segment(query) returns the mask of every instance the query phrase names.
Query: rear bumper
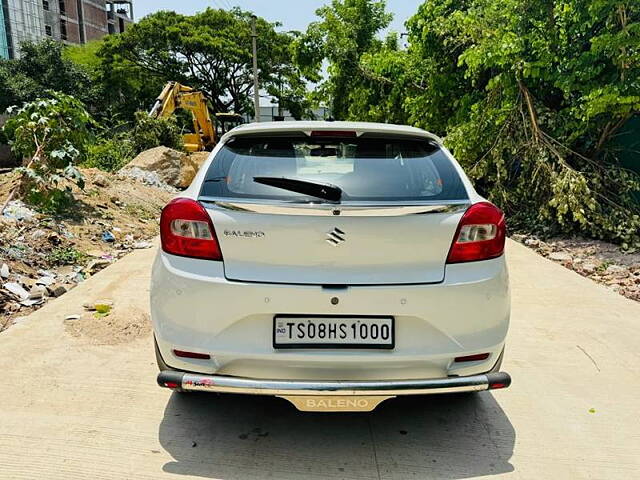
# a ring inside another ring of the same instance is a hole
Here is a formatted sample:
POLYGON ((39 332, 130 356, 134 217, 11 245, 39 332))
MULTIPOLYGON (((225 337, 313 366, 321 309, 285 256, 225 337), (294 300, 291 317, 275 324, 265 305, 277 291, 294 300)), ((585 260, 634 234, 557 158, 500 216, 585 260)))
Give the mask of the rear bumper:
POLYGON ((326 288, 320 285, 302 285, 247 283, 226 280, 222 263, 173 256, 161 252, 155 263, 151 291, 151 314, 160 353, 169 369, 223 377, 286 380, 396 381, 419 379, 465 377, 486 373, 492 369, 504 347, 509 321, 509 302, 508 275, 504 257, 480 262, 448 265, 444 282, 436 284, 357 286, 342 288, 326 288), (273 349, 273 316, 300 314, 342 316, 393 316, 396 321, 394 350, 306 349, 273 349), (210 359, 193 359, 175 356, 174 349, 210 355, 210 359), (457 362, 456 358, 489 352, 489 357, 483 361, 457 362))
POLYGON ((380 396, 418 395, 442 393, 453 393, 499 389, 508 387, 512 381, 508 373, 500 372, 476 375, 435 379, 412 380, 364 381, 314 381, 292 380, 269 380, 213 375, 208 375, 165 370, 158 374, 157 381, 160 386, 170 388, 179 388, 186 391, 200 391, 226 393, 286 396, 380 396))

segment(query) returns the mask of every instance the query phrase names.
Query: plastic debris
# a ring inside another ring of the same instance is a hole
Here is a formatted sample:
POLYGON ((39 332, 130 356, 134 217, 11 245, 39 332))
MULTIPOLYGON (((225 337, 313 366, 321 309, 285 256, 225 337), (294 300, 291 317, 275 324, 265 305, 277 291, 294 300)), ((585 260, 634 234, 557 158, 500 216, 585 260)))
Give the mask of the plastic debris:
POLYGON ((28 299, 24 300, 20 302, 21 305, 29 307, 30 306, 38 305, 44 303, 44 297, 38 297, 40 298, 28 299))
POLYGON ((84 281, 85 279, 84 275, 82 273, 78 272, 68 277, 69 280, 75 283, 80 283, 84 281))
POLYGON ((43 276, 36 280, 36 285, 42 285, 46 287, 52 285, 56 280, 54 276, 43 276))
POLYGON ((101 236, 103 242, 110 243, 115 242, 115 236, 109 231, 105 231, 104 233, 103 231, 102 238, 101 236))
POLYGON ((0 268, 0 277, 4 279, 8 279, 9 277, 9 273, 10 273, 8 265, 5 263, 4 262, 0 268))
POLYGON ((91 274, 95 271, 99 270, 111 264, 111 261, 107 259, 98 259, 91 261, 84 270, 86 273, 91 274))
POLYGON ((105 304, 101 304, 99 303, 95 305, 95 311, 98 313, 102 314, 106 314, 110 312, 112 307, 110 306, 112 305, 105 304))
POLYGON ((139 241, 141 242, 136 242, 132 245, 134 249, 145 249, 150 248, 152 247, 152 243, 147 241, 139 241))
POLYGON ((3 284, 3 288, 11 293, 15 296, 20 300, 27 300, 29 297, 29 292, 25 289, 19 284, 14 282, 13 282, 3 284))
POLYGON ((19 221, 31 221, 37 213, 26 206, 23 202, 16 200, 10 202, 6 207, 3 213, 3 216, 9 218, 19 221))
POLYGON ((97 311, 100 313, 108 313, 112 309, 113 305, 113 301, 109 300, 100 300, 92 302, 87 302, 83 304, 83 309, 90 311, 97 311))
POLYGON ((77 320, 81 318, 81 315, 77 314, 70 314, 72 315, 67 315, 65 318, 65 320, 77 320))

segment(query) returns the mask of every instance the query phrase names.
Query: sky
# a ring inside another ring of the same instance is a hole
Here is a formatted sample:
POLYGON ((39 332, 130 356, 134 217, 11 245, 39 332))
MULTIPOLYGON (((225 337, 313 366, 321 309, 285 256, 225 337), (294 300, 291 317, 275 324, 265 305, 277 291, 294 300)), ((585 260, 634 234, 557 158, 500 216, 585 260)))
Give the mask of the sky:
MULTIPOLYGON (((245 10, 253 12, 257 15, 273 22, 278 21, 283 24, 283 30, 305 30, 308 24, 316 19, 315 10, 326 3, 330 3, 330 0, 178 0, 134 0, 134 18, 139 19, 148 14, 160 10, 171 10, 185 14, 191 14, 204 9, 209 6, 215 8, 228 8, 234 6, 238 6, 245 10)), ((387 0, 387 11, 394 13, 394 19, 389 29, 400 33, 404 32, 404 22, 415 13, 424 0, 387 0)))

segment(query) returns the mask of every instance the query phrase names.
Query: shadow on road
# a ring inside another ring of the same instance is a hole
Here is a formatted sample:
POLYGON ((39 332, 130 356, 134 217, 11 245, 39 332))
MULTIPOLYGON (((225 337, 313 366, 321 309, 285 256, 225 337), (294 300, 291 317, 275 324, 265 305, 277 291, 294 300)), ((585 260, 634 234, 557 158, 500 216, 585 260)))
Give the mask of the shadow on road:
POLYGON ((356 478, 360 479, 399 478, 465 478, 509 472, 514 469, 509 462, 515 441, 515 431, 501 408, 489 392, 479 394, 414 397, 388 400, 371 413, 341 414, 301 413, 284 400, 278 398, 201 394, 172 394, 159 430, 159 439, 162 445, 175 460, 164 465, 164 472, 232 480, 263 478, 356 478))

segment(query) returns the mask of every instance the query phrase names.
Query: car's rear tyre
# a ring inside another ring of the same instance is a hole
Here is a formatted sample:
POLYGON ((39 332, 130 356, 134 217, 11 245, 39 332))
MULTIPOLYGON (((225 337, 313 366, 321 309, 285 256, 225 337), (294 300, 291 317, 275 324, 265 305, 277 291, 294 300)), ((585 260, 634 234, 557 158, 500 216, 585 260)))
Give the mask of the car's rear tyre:
MULTIPOLYGON (((168 366, 164 361, 162 357, 156 340, 154 335, 154 341, 155 355, 157 364, 159 371, 165 371, 167 370, 176 371, 176 370, 168 366)), ((180 388, 176 388, 172 391, 183 394, 188 392, 180 388)))

